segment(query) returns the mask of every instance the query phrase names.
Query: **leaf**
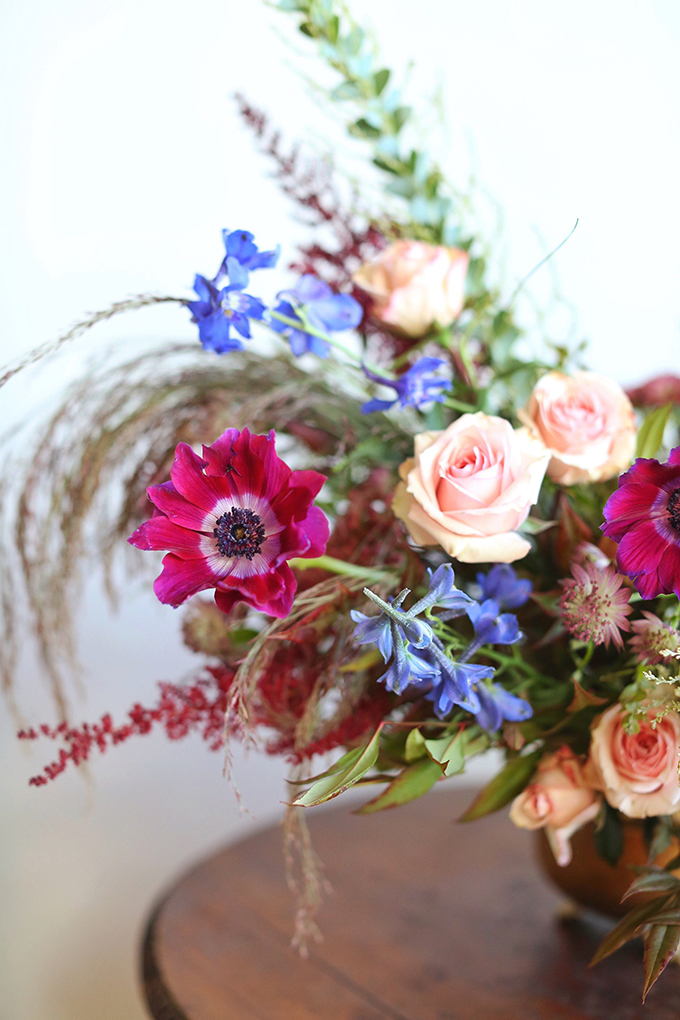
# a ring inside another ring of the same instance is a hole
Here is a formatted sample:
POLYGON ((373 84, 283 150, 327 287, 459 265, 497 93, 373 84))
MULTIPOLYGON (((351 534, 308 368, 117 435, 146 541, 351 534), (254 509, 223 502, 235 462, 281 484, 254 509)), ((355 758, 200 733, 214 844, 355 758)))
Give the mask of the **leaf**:
POLYGON ((603 805, 602 821, 595 829, 593 836, 596 851, 600 857, 613 866, 617 864, 623 850, 623 832, 619 813, 605 801, 603 805))
POLYGON ((419 729, 412 729, 408 734, 405 745, 405 758, 408 763, 418 760, 426 755, 425 741, 419 729))
POLYGON ((637 436, 636 457, 653 458, 662 443, 664 431, 673 405, 669 403, 656 409, 647 415, 641 426, 637 436))
POLYGON ((376 95, 380 95, 384 89, 390 76, 390 72, 389 69, 384 68, 374 74, 373 79, 374 87, 376 95))
POLYGON ((464 731, 436 739, 425 739, 425 746, 428 753, 433 761, 442 765, 444 775, 449 776, 459 773, 464 769, 465 761, 465 740, 464 731))
POLYGON ((608 934, 598 948, 589 965, 593 966, 614 952, 638 933, 638 929, 650 919, 662 907, 670 901, 671 897, 663 896, 630 910, 608 934))
POLYGON ((293 802, 294 806, 311 807, 325 802, 341 794, 369 771, 375 764, 378 758, 379 740, 382 727, 378 727, 367 747, 357 749, 361 752, 357 758, 337 770, 337 762, 335 772, 318 780, 304 793, 293 802))
POLYGON ((680 931, 678 927, 654 923, 644 935, 644 965, 645 983, 642 998, 643 1004, 650 989, 668 964, 674 956, 680 942, 680 931))
POLYGON ((407 766, 378 797, 370 801, 353 813, 360 814, 369 814, 381 810, 394 807, 418 798, 426 793, 442 775, 441 767, 428 757, 407 766))
POLYGON ((552 528, 558 524, 557 520, 544 520, 530 516, 529 515, 518 530, 527 534, 534 535, 540 534, 552 528))
POLYGON ((357 761, 364 749, 360 746, 349 751, 323 772, 300 780, 285 780, 291 785, 305 785, 338 773, 350 765, 357 761))
POLYGON ((478 795, 467 810, 458 820, 462 822, 470 821, 484 816, 502 808, 524 789, 533 775, 543 751, 539 749, 529 754, 510 759, 504 767, 478 795))
POLYGON ((667 816, 659 819, 653 829, 652 836, 649 846, 649 858, 650 862, 655 860, 658 856, 671 846, 672 838, 672 820, 667 816))
POLYGON ((585 690, 577 680, 572 678, 574 689, 574 696, 572 701, 566 709, 567 713, 574 713, 588 707, 601 705, 606 703, 607 699, 599 697, 585 690))
POLYGON ((663 869, 659 869, 642 875, 635 879, 622 897, 622 901, 633 895, 643 892, 680 892, 680 880, 663 869))
POLYGON ((349 130, 350 134, 361 137, 370 138, 378 138, 382 133, 380 129, 372 124, 364 118, 361 118, 349 126, 349 130))

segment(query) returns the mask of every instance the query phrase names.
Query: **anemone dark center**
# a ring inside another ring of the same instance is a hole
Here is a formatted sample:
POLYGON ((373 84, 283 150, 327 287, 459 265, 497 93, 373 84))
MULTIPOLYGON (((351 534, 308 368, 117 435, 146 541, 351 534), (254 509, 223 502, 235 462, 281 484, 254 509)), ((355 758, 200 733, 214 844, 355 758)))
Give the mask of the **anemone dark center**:
POLYGON ((667 510, 670 524, 676 531, 680 532, 680 487, 671 493, 667 506, 667 510))
POLYGON ((251 560, 259 553, 266 536, 265 527, 260 516, 251 509, 232 506, 229 512, 222 515, 218 518, 213 532, 219 552, 224 556, 234 558, 244 558, 251 560))

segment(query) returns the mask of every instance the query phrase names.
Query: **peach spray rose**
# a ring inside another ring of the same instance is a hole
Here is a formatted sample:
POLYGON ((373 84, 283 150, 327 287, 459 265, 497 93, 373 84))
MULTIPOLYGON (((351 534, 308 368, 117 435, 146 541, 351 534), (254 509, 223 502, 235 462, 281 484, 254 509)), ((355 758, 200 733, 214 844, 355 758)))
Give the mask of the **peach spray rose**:
POLYGON ((680 740, 680 719, 674 711, 659 719, 653 727, 651 718, 640 720, 638 733, 627 733, 623 726, 624 713, 621 705, 615 704, 599 717, 592 731, 590 755, 586 770, 592 785, 603 791, 606 800, 628 817, 637 818, 667 814, 677 811, 680 804, 680 783, 678 779, 678 756, 680 740))
POLYGON ((533 782, 513 801, 510 811, 510 819, 519 827, 530 829, 544 828, 558 865, 563 867, 570 863, 571 857, 570 836, 598 814, 601 798, 586 782, 580 761, 566 745, 555 753, 547 756, 540 762, 533 782))
POLYGON ((353 275, 354 282, 371 296, 373 303, 370 311, 374 318, 408 336, 415 338, 423 336, 435 324, 446 326, 452 323, 461 312, 464 301, 464 287, 469 261, 468 253, 460 249, 435 246, 414 240, 400 240, 390 245, 375 259, 361 266, 353 275))
POLYGON ((546 447, 525 428, 515 429, 505 419, 478 412, 463 415, 444 431, 423 433, 415 437, 415 456, 400 466, 401 482, 395 492, 393 511, 406 525, 415 542, 423 546, 439 545, 450 555, 464 562, 511 562, 527 555, 531 544, 516 531, 528 515, 530 506, 536 502, 549 457, 546 447))
POLYGON ((629 466, 634 456, 636 434, 633 407, 620 386, 612 380, 595 372, 576 372, 572 377, 559 372, 549 372, 538 381, 526 408, 518 416, 549 447, 552 457, 548 470, 550 479, 565 485, 609 479, 629 466))

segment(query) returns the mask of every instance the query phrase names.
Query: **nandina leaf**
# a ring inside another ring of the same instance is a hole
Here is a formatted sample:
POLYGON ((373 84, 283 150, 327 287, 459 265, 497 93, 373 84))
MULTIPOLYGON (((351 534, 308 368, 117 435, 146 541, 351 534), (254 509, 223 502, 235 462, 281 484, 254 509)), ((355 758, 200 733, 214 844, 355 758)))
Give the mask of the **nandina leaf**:
POLYGON ((462 822, 470 821, 484 816, 502 808, 524 789, 532 777, 543 751, 539 749, 526 755, 510 759, 504 767, 478 795, 467 810, 458 820, 462 822))
POLYGON ((425 745, 430 758, 441 765, 444 775, 449 776, 459 773, 463 770, 465 763, 465 745, 466 741, 465 730, 441 738, 425 740, 425 745))
POLYGON ((672 897, 662 896, 629 911, 604 939, 590 962, 589 966, 592 966, 613 953, 625 943, 636 936, 641 926, 647 923, 671 901, 672 897))
POLYGON ((641 426, 637 436, 636 457, 653 458, 661 445, 665 428, 673 405, 668 403, 647 415, 641 426))
POLYGON ((412 729, 408 734, 405 744, 404 755, 407 763, 411 763, 424 757, 427 753, 425 744, 425 740, 419 729, 412 729))
POLYGON ((650 989, 668 964, 674 956, 680 942, 680 927, 661 924, 652 924, 644 936, 644 965, 645 983, 642 998, 643 1004, 650 989))
POLYGON ((585 708, 605 704, 607 699, 599 697, 588 691, 574 678, 572 678, 574 689, 574 696, 572 701, 566 709, 568 713, 574 713, 580 711, 585 708))
POLYGON ((341 769, 336 768, 343 760, 335 764, 336 771, 319 779, 304 793, 294 800, 294 806, 310 807, 323 803, 341 794, 362 777, 375 765, 378 757, 379 741, 382 725, 380 725, 367 746, 357 749, 360 753, 357 757, 351 757, 352 751, 345 756, 345 764, 341 769))
POLYGON ((599 821, 593 833, 593 839, 596 851, 601 858, 613 866, 616 865, 623 851, 623 831, 620 817, 617 811, 605 801, 602 806, 602 810, 599 821))
POLYGON ((663 869, 659 869, 642 875, 635 879, 622 897, 622 901, 631 896, 643 892, 680 892, 680 881, 673 875, 663 869))
POLYGON ((381 794, 358 809, 353 813, 360 814, 367 814, 393 807, 416 799, 425 794, 442 775, 442 770, 439 764, 428 757, 407 766, 390 784, 381 794))
POLYGON ((347 768, 359 759, 365 748, 361 746, 352 749, 346 753, 326 770, 321 773, 298 780, 287 779, 288 785, 306 785, 336 774, 347 768))

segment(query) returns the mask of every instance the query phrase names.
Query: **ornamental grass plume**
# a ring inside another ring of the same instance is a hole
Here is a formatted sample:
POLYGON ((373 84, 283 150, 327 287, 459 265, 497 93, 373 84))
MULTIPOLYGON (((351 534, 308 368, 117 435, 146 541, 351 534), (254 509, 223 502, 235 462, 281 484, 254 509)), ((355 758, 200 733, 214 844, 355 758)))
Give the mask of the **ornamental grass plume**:
POLYGON ((576 563, 572 565, 573 578, 560 581, 564 589, 560 602, 563 621, 568 631, 575 637, 583 641, 592 641, 596 645, 604 644, 607 648, 611 640, 620 650, 623 646, 621 630, 630 631, 630 626, 626 618, 631 612, 628 589, 622 588, 623 579, 611 565, 602 570, 589 560, 582 565, 576 563))

